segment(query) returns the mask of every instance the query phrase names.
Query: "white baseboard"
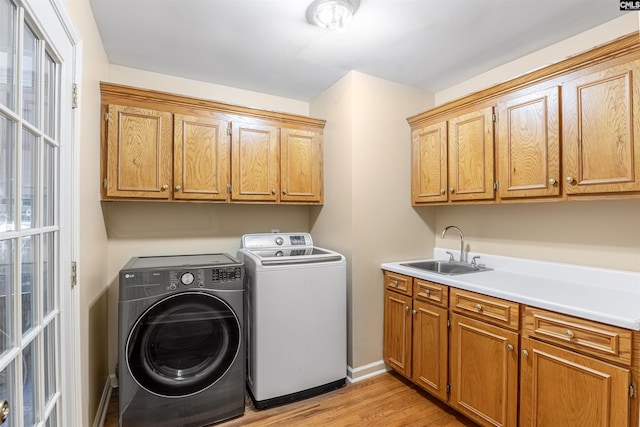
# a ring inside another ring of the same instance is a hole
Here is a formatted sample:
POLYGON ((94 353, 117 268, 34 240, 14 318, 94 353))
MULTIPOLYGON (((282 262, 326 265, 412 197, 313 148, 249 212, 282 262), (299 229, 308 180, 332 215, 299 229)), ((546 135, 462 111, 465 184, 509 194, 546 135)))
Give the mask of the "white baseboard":
POLYGON ((112 388, 112 382, 113 380, 110 375, 105 382, 102 395, 99 406, 94 419, 93 427, 102 427, 104 424, 106 416, 111 395, 112 388))
POLYGON ((348 374, 347 378, 349 382, 353 383, 361 381, 384 373, 388 371, 388 370, 383 360, 381 360, 362 366, 355 368, 348 366, 347 368, 348 374))

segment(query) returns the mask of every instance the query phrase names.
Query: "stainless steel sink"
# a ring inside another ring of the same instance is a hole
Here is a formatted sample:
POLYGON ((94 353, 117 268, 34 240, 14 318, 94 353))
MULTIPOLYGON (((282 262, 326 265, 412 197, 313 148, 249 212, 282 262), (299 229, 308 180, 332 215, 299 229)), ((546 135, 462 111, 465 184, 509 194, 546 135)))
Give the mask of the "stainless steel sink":
POLYGON ((421 261, 401 264, 401 265, 444 275, 457 275, 491 270, 493 269, 482 266, 475 266, 470 264, 451 261, 431 260, 433 261, 421 261))

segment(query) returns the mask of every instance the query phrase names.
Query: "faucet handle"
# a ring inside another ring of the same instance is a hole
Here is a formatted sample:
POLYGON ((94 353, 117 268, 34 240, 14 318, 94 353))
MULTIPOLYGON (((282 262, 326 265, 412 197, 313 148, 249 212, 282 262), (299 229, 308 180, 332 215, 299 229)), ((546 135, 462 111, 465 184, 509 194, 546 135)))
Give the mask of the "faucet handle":
POLYGON ((477 265, 476 260, 480 258, 480 256, 474 256, 472 259, 471 264, 473 267, 477 267, 477 265))
POLYGON ((449 256, 449 262, 454 262, 455 260, 454 256, 451 251, 446 251, 446 252, 449 256))

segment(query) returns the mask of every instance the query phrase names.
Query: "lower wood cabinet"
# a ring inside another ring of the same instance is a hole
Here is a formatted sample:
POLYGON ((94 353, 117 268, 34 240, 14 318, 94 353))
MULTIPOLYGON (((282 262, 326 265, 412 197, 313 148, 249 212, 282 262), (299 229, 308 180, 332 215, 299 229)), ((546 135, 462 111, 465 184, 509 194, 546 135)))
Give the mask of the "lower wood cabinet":
POLYGON ((384 334, 384 361, 397 372, 411 379, 411 346, 412 342, 411 311, 412 301, 411 297, 387 290, 385 291, 384 314, 385 321, 384 334))
POLYGON ((448 353, 447 348, 448 336, 447 322, 448 314, 447 310, 418 300, 414 300, 412 313, 413 317, 412 326, 413 330, 412 371, 412 381, 429 392, 443 400, 447 401, 448 353))
POLYGON ((520 426, 552 426, 575 427, 629 426, 629 398, 630 370, 623 368, 528 338, 522 338, 520 405, 520 426))
POLYGON ((623 328, 561 314, 396 273, 385 271, 384 332, 384 361, 390 367, 481 426, 530 427, 638 427, 640 408, 636 392, 640 378, 640 334, 623 328))

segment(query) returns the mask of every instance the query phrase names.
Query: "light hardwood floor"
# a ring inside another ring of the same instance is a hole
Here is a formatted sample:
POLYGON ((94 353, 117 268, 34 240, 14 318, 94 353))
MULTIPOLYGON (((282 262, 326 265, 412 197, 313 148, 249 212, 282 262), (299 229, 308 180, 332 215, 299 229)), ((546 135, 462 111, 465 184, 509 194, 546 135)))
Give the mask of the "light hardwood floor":
MULTIPOLYGON (((402 427, 406 426, 425 427, 476 427, 474 423, 457 413, 395 373, 386 373, 374 377, 310 399, 264 410, 256 410, 248 403, 244 416, 225 422, 216 424, 216 427, 259 426, 367 426, 402 427)), ((104 427, 118 427, 117 390, 114 389, 104 427)))

